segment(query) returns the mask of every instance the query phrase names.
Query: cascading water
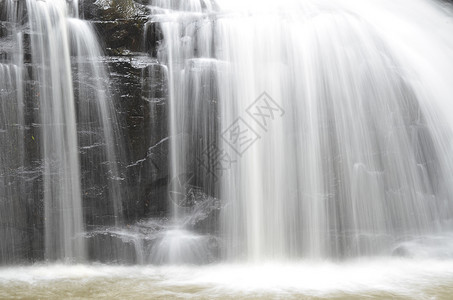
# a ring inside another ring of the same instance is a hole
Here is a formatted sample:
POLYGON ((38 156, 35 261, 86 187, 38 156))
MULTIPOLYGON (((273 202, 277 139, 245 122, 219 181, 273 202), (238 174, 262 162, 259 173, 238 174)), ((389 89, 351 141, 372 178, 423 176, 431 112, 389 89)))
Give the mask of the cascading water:
POLYGON ((32 44, 33 62, 39 66, 36 76, 39 83, 39 95, 41 118, 43 126, 44 187, 45 233, 45 251, 47 259, 69 258, 84 259, 86 255, 85 242, 82 236, 84 230, 82 208, 80 174, 80 164, 78 154, 76 122, 76 115, 72 82, 68 25, 66 1, 28 1, 27 5, 32 35, 32 44))
MULTIPOLYGON (((106 87, 103 82, 107 76, 99 60, 102 54, 92 30, 88 24, 78 19, 78 1, 73 1, 69 4, 64 0, 39 1, 31 0, 24 2, 8 0, 6 4, 8 9, 9 34, 19 50, 5 60, 10 64, 2 64, 2 78, 9 78, 2 91, 17 91, 15 96, 8 95, 2 102, 6 107, 1 111, 5 115, 4 126, 13 126, 18 129, 8 130, 2 145, 14 148, 14 152, 7 150, 1 168, 8 168, 2 174, 5 180, 2 195, 10 215, 2 218, 2 222, 11 218, 19 219, 11 222, 20 224, 12 227, 29 227, 30 214, 36 215, 38 211, 33 212, 39 205, 39 199, 34 204, 28 195, 30 191, 15 187, 34 185, 32 192, 37 193, 36 184, 40 182, 33 166, 41 158, 42 185, 44 213, 44 235, 45 259, 85 260, 87 256, 84 216, 82 200, 82 185, 87 189, 99 182, 107 184, 111 203, 104 211, 109 212, 115 224, 122 223, 122 210, 119 171, 117 165, 118 126, 112 104, 108 104, 106 87), (28 18, 27 38, 30 42, 31 62, 24 63, 24 53, 22 49, 24 27, 23 20, 25 5, 28 18), (25 84, 28 88, 27 103, 23 103, 25 84), (30 204, 30 211, 16 206, 30 204), (26 68, 34 83, 23 73, 26 68), (25 118, 27 132, 24 145, 24 128, 25 118), (24 161, 23 156, 29 152, 28 159, 33 161, 24 161), (24 118, 24 104, 29 110, 24 118), (86 171, 81 169, 81 165, 91 168, 86 171), (92 148, 104 150, 91 153, 92 148), (30 98, 35 99, 38 104, 31 103, 30 98), (19 199, 15 204, 8 199, 19 199), (40 130, 30 129, 30 125, 40 130), (99 177, 105 173, 107 178, 99 177), (16 176, 13 180, 7 176, 16 176)), ((14 257, 14 249, 4 249, 1 258, 12 262, 18 259, 14 257)), ((20 233, 18 248, 24 248, 26 233, 20 233)), ((100 203, 87 205, 104 205, 100 203)), ((10 238, 14 240, 12 232, 10 238)))
POLYGON ((108 98, 109 94, 104 81, 109 78, 101 61, 95 61, 101 59, 102 53, 91 27, 87 22, 72 17, 68 20, 71 43, 77 59, 77 73, 78 79, 77 94, 79 101, 77 116, 79 127, 83 127, 83 130, 91 135, 81 148, 86 152, 87 168, 92 168, 94 154, 90 154, 90 148, 104 148, 100 155, 94 159, 97 165, 106 165, 107 180, 99 177, 98 173, 89 171, 83 177, 84 184, 88 186, 105 181, 102 185, 108 185, 108 196, 110 200, 109 212, 114 220, 114 225, 121 225, 123 221, 122 203, 123 190, 120 183, 125 179, 121 177, 118 161, 123 156, 122 141, 120 134, 119 125, 114 108, 108 98))
MULTIPOLYGON (((230 155, 239 162, 223 177, 221 197, 231 202, 224 215, 223 223, 228 245, 227 252, 234 257, 243 254, 254 260, 300 257, 338 257, 377 254, 389 254, 396 240, 448 230, 452 211, 451 187, 452 161, 448 154, 451 148, 451 128, 444 126, 447 116, 442 114, 438 103, 446 100, 444 95, 434 95, 422 85, 425 76, 413 68, 428 62, 411 61, 406 49, 394 46, 392 38, 404 39, 404 33, 395 30, 391 33, 382 27, 388 20, 378 20, 367 14, 385 12, 390 3, 384 2, 375 8, 370 4, 366 9, 355 1, 292 2, 285 5, 271 4, 264 11, 217 20, 217 59, 228 62, 227 70, 218 83, 223 133, 245 111, 252 117, 249 124, 262 137, 241 157, 230 150, 230 155), (268 101, 256 99, 264 90, 269 96, 268 101)), ((429 45, 435 45, 439 56, 451 54, 452 46, 404 16, 399 20, 429 45)), ((413 4, 442 19, 442 11, 428 2, 421 1, 413 4)), ((421 51, 416 44, 407 41, 414 51, 421 51)))
POLYGON ((2 181, 1 183, 0 194, 8 200, 0 203, 0 218, 4 224, 9 226, 3 226, 0 235, 3 242, 0 248, 1 253, 8 259, 14 259, 14 249, 20 242, 21 238, 17 238, 17 233, 14 228, 24 222, 25 218, 25 214, 14 215, 14 211, 21 211, 20 202, 18 198, 23 190, 23 185, 16 178, 17 174, 11 174, 10 169, 19 168, 23 165, 24 158, 21 149, 23 149, 23 115, 21 109, 23 105, 20 93, 20 80, 21 70, 15 65, 0 63, 0 76, 3 80, 0 84, 0 100, 2 104, 0 123, 1 129, 2 140, 5 146, 2 151, 0 164, 2 181))
POLYGON ((15 261, 19 249, 24 240, 24 226, 27 216, 27 212, 21 208, 21 203, 24 199, 25 185, 21 180, 19 172, 11 172, 11 170, 23 170, 25 160, 24 145, 24 117, 23 52, 22 41, 23 35, 18 25, 17 14, 24 9, 22 3, 9 0, 5 2, 6 19, 11 21, 6 31, 10 37, 7 42, 7 49, 17 49, 9 60, 4 62, 0 60, 0 90, 1 112, 1 142, 3 146, 0 154, 1 160, 0 164, 1 174, 0 193, 2 200, 0 204, 0 218, 2 225, 0 229, 0 237, 3 242, 0 246, 0 256, 7 261, 15 261))
MULTIPOLYGON (((452 29, 442 5, 431 1, 367 3, 340 1, 300 1, 268 2, 216 1, 217 9, 208 1, 188 1, 170 5, 154 2, 153 22, 159 22, 164 36, 159 57, 169 68, 171 178, 176 178, 177 187, 169 186, 172 193, 190 174, 192 183, 225 201, 221 222, 226 257, 257 261, 296 258, 348 257, 391 254, 400 241, 423 236, 441 234, 450 231, 453 205, 451 186, 453 164, 448 154, 451 149, 452 132, 447 113, 452 112, 447 100, 452 91, 447 80, 453 69, 448 61, 453 45, 445 33, 452 29), (434 23, 428 27, 416 21, 426 18, 434 23), (414 11, 404 12, 409 5, 414 11), (446 74, 433 75, 440 70, 446 74), (434 26, 439 34, 432 33, 434 26)), ((178 204, 170 196, 174 210, 173 217, 179 219, 178 204)))
POLYGON ((0 268, 0 297, 50 297, 163 298, 186 297, 219 298, 298 298, 317 297, 352 298, 451 298, 453 282, 453 126, 452 84, 453 72, 453 7, 442 0, 179 0, 25 0, 0 0, 0 264, 15 264, 46 260, 54 263, 0 268), (114 264, 70 264, 81 260, 114 264), (99 44, 94 31, 103 39, 99 44))
MULTIPOLYGON (((204 204, 197 205, 197 195, 190 197, 198 192, 200 187, 209 193, 215 195, 217 187, 211 177, 216 175, 206 167, 211 162, 202 156, 205 149, 216 144, 216 128, 218 124, 216 112, 216 60, 212 59, 211 30, 209 19, 200 30, 198 22, 206 19, 205 10, 212 11, 211 2, 189 1, 174 2, 168 1, 151 1, 152 13, 151 24, 159 24, 164 38, 157 52, 157 59, 166 65, 168 85, 170 146, 169 199, 171 226, 160 235, 156 244, 151 250, 150 262, 159 264, 204 263, 211 261, 217 247, 216 239, 212 236, 198 234, 185 228, 204 204), (197 41, 194 36, 201 36, 197 41)), ((215 200, 208 196, 208 202, 212 204, 215 200)))

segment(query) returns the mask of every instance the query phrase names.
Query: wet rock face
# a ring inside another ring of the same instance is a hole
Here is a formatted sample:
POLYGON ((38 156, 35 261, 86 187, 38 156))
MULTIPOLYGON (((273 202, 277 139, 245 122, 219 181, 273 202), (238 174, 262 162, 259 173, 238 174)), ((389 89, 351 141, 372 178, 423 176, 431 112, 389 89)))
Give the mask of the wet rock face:
POLYGON ((145 5, 141 4, 136 1, 132 0, 84 0, 79 2, 79 13, 81 17, 87 20, 100 21, 113 21, 123 19, 132 19, 140 17, 144 17, 145 18, 149 16, 149 11, 145 5))
MULTIPOLYGON (((114 183, 121 186, 124 193, 121 197, 123 205, 124 222, 129 223, 150 216, 163 215, 166 209, 166 200, 168 169, 167 93, 165 67, 161 65, 154 59, 146 55, 137 55, 133 56, 106 56, 100 59, 99 63, 104 65, 109 75, 106 81, 110 99, 114 105, 119 131, 119 136, 116 142, 121 150, 118 159, 120 178, 114 183)), ((93 128, 93 122, 83 124, 81 115, 78 122, 78 135, 80 151, 84 212, 86 226, 103 226, 115 224, 115 220, 111 212, 105 208, 110 205, 108 182, 104 179, 108 176, 107 162, 99 164, 95 162, 105 161, 102 151, 103 140, 100 128, 93 128)), ((83 100, 78 98, 78 86, 90 78, 79 78, 80 74, 74 73, 76 104, 85 106, 90 105, 89 101, 96 101, 96 97, 84 94, 83 100)))
MULTIPOLYGON (((118 123, 122 133, 122 144, 126 146, 120 166, 122 176, 125 180, 120 183, 126 191, 123 197, 123 211, 126 222, 132 222, 146 217, 164 215, 167 208, 168 156, 167 100, 166 69, 147 53, 157 53, 157 39, 153 35, 159 32, 155 30, 145 30, 150 12, 143 1, 123 0, 79 0, 79 16, 90 22, 98 35, 99 41, 105 53, 104 62, 109 74, 109 90, 117 112, 118 123), (144 41, 153 41, 147 46, 144 41)), ((108 224, 108 216, 103 216, 102 205, 93 205, 93 203, 102 203, 106 197, 106 186, 98 185, 87 188, 84 194, 84 203, 88 204, 85 217, 89 225, 108 224)), ((89 168, 89 161, 85 166, 89 168)))
POLYGON ((124 143, 127 147, 126 161, 122 162, 124 175, 127 181, 127 195, 123 202, 123 208, 125 213, 126 221, 131 221, 150 216, 162 215, 166 209, 166 198, 168 175, 168 160, 167 97, 167 91, 165 75, 165 68, 147 56, 133 56, 131 57, 106 57, 106 63, 109 70, 111 91, 116 102, 116 108, 124 138, 124 143))
MULTIPOLYGON (((44 240, 44 211, 43 200, 44 196, 42 171, 43 163, 40 154, 41 150, 40 139, 40 125, 32 121, 37 119, 38 103, 37 99, 38 87, 32 76, 32 68, 28 65, 25 69, 25 81, 23 82, 25 98, 29 99, 23 108, 24 126, 20 125, 19 121, 13 117, 14 113, 9 113, 0 125, 0 142, 8 148, 3 148, 0 175, 0 196, 0 245, 0 264, 23 263, 30 261, 42 260, 44 256, 43 244, 44 240), (20 148, 19 143, 23 143, 23 152, 20 148)), ((6 98, 2 98, 2 94, 0 91, 0 100, 2 100, 4 110, 11 112, 15 111, 11 105, 16 101, 17 86, 13 86, 6 98)))
MULTIPOLYGON (((7 17, 7 11, 6 2, 5 0, 1 0, 0 3, 0 22, 6 21, 7 17)), ((1 29, 1 24, 0 27, 1 29)), ((0 33, 1 35, 1 31, 0 33)))
MULTIPOLYGON (((155 241, 153 235, 141 234, 130 240, 138 232, 129 232, 143 220, 165 218, 168 214, 169 192, 169 148, 167 68, 159 63, 155 58, 163 36, 159 24, 149 22, 149 12, 143 5, 146 1, 140 3, 128 0, 120 1, 104 1, 84 0, 80 11, 83 18, 90 21, 98 34, 101 45, 105 52, 104 62, 109 74, 109 90, 116 109, 119 124, 121 128, 126 155, 124 160, 120 162, 122 176, 126 180, 121 183, 126 190, 123 201, 124 224, 116 229, 126 230, 126 233, 111 232, 101 225, 110 225, 101 207, 86 206, 85 210, 89 228, 92 234, 87 238, 90 258, 99 261, 115 261, 127 263, 154 262, 143 257, 137 252, 138 246, 151 249, 159 240, 159 234, 155 241)), ((197 189, 197 193, 190 194, 190 206, 183 208, 193 212, 190 218, 184 221, 184 226, 206 238, 206 245, 213 260, 218 256, 220 244, 211 234, 216 232, 221 202, 197 189)), ((85 196, 84 203, 103 203, 99 198, 105 197, 102 186, 88 190, 90 196, 85 196)))
POLYGON ((108 55, 128 55, 132 52, 137 52, 142 51, 144 36, 144 26, 150 13, 149 9, 145 6, 137 3, 132 0, 86 0, 79 3, 80 16, 86 20, 91 21, 100 38, 101 44, 108 55))
POLYGON ((144 25, 144 19, 133 19, 131 20, 118 20, 110 22, 98 21, 100 22, 94 22, 93 25, 99 36, 103 37, 102 40, 102 45, 105 50, 106 54, 114 56, 117 55, 130 55, 131 53, 140 51, 143 43, 143 30, 141 29, 144 25))
MULTIPOLYGON (((6 36, 7 34, 7 29, 6 24, 4 24, 1 20, 0 23, 0 38, 2 38, 6 36)), ((0 10, 2 9, 0 6, 0 10)))
MULTIPOLYGON (((161 36, 158 26, 145 26, 149 16, 149 11, 142 3, 130 0, 79 0, 79 9, 80 17, 90 22, 98 34, 99 41, 105 54, 99 61, 106 67, 109 78, 104 78, 110 93, 109 98, 114 105, 121 134, 121 140, 116 141, 125 148, 118 159, 120 178, 118 183, 125 191, 122 196, 124 224, 132 224, 142 219, 165 216, 167 211, 169 142, 167 120, 168 109, 166 67, 159 64, 155 57, 161 36)), ((7 253, 15 253, 14 257, 7 257, 0 255, 0 264, 40 260, 44 259, 44 196, 42 170, 44 163, 41 159, 41 132, 39 102, 39 88, 33 74, 34 66, 31 60, 30 37, 25 20, 21 26, 24 37, 24 59, 27 66, 27 71, 24 90, 26 102, 24 108, 25 124, 31 124, 23 129, 23 133, 26 152, 24 165, 17 168, 11 176, 26 178, 26 183, 19 199, 12 199, 17 207, 16 211, 24 212, 17 219, 11 218, 0 224, 0 241, 7 241, 13 249, 6 249, 7 253)), ((95 130, 87 130, 89 124, 78 122, 78 137, 81 168, 84 219, 87 231, 91 232, 99 227, 112 225, 115 221, 113 215, 104 208, 110 205, 108 186, 103 178, 107 172, 107 167, 100 165, 94 172, 99 176, 93 176, 94 160, 102 160, 102 136, 95 130)), ((87 237, 90 259, 131 263, 135 262, 132 246, 114 237, 100 234, 87 237)), ((0 62, 8 62, 12 59, 6 55, 11 53, 14 45, 8 38, 8 27, 3 21, 6 17, 4 6, 5 1, 0 1, 0 62)), ((88 80, 81 78, 74 70, 73 79, 76 105, 87 105, 85 97, 95 99, 95 96, 85 95, 79 97, 78 85, 88 80)), ((9 202, 6 206, 11 207, 9 202)))

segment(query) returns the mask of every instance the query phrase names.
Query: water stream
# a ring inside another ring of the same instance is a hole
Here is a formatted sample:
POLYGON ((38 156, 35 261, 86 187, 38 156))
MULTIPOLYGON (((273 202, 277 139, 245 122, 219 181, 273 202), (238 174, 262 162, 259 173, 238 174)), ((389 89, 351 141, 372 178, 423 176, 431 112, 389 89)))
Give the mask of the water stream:
MULTIPOLYGON (((121 60, 140 59, 143 66, 132 66, 142 73, 140 96, 165 90, 166 117, 161 119, 152 114, 150 127, 167 122, 168 135, 146 150, 145 158, 130 162, 138 142, 128 142, 131 129, 124 125, 141 110, 156 113, 156 103, 152 101, 125 111, 113 96, 113 72, 92 24, 78 12, 84 1, 48 0, 0 0, 1 14, 0 93, 0 262, 9 266, 0 268, 0 297, 51 297, 158 298, 174 297, 225 298, 326 297, 351 299, 355 297, 445 299, 451 294, 453 254, 453 107, 451 100, 453 93, 453 10, 443 2, 432 0, 392 0, 370 1, 348 0, 196 0, 174 1, 152 0, 144 4, 150 14, 144 23, 144 46, 152 35, 155 47, 121 60), (166 145, 164 167, 152 162, 155 172, 164 172, 164 193, 142 199, 135 191, 157 188, 140 180, 133 186, 129 169, 145 165, 158 148, 166 145), (142 206, 148 212, 132 216, 130 212, 142 206), (160 74, 161 84, 145 74, 160 74), (154 204, 164 201, 164 209, 156 209, 154 204)), ((143 140, 148 140, 152 133, 144 131, 143 140)))

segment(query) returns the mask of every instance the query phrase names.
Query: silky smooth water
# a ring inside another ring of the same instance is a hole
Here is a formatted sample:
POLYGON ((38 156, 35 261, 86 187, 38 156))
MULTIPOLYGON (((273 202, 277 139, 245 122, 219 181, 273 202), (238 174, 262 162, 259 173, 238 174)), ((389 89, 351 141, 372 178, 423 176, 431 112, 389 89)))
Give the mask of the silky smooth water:
POLYGON ((163 218, 122 223, 123 177, 116 162, 126 146, 119 136, 119 124, 109 99, 108 76, 99 57, 103 54, 88 22, 78 19, 78 1, 52 0, 26 0, 31 44, 31 61, 24 63, 24 31, 14 12, 21 10, 17 1, 8 0, 8 55, 0 62, 0 138, 0 182, 1 260, 13 264, 25 242, 45 245, 45 258, 87 264, 48 264, 0 268, 0 297, 187 298, 393 298, 449 299, 453 283, 453 126, 451 98, 453 94, 453 15, 451 6, 436 0, 304 0, 264 1, 223 0, 149 1, 151 13, 147 27, 157 26, 161 35, 151 68, 162 69, 168 88, 168 113, 169 141, 168 212, 163 218), (100 204, 83 202, 82 189, 99 184, 105 187, 109 202, 101 210, 108 221, 96 223, 85 218, 90 206, 100 204), (29 233, 26 228, 42 193, 44 238, 29 233), (87 261, 89 240, 95 260, 136 263, 131 266, 91 264, 87 261), (39 161, 41 169, 27 168, 29 155, 39 161), (108 253, 118 251, 113 259, 108 253))
MULTIPOLYGON (((225 202, 220 223, 226 258, 257 261, 296 258, 350 257, 391 254, 397 241, 451 230, 453 162, 451 158, 452 132, 450 100, 453 90, 448 80, 452 74, 453 41, 447 34, 453 29, 450 10, 439 2, 423 0, 415 1, 287 1, 217 1, 214 7, 198 1, 187 1, 185 5, 168 5, 152 17, 161 24, 164 37, 159 57, 169 68, 169 81, 172 179, 191 172, 194 183, 225 202)), ((173 215, 177 219, 182 217, 176 203, 173 215)))
POLYGON ((222 224, 227 238, 227 254, 234 257, 243 253, 250 259, 283 259, 289 257, 337 257, 384 254, 390 252, 396 239, 450 230, 452 209, 451 177, 453 169, 450 154, 452 134, 449 123, 451 85, 439 77, 433 78, 427 68, 446 70, 443 63, 452 53, 452 41, 443 37, 443 30, 452 30, 451 23, 444 24, 447 17, 439 6, 429 1, 385 1, 361 4, 357 1, 289 1, 284 4, 261 5, 258 11, 248 7, 248 14, 236 14, 234 18, 222 17, 216 21, 218 60, 230 62, 219 82, 222 127, 224 131, 241 115, 248 116, 247 122, 262 137, 240 156, 230 150, 230 155, 240 161, 222 177, 221 198, 230 200, 231 204, 225 211, 222 224), (438 35, 427 29, 427 25, 414 16, 432 19, 438 35), (266 106, 259 97, 263 91, 274 102, 266 106), (398 22, 392 19, 392 14, 398 15, 398 22), (436 86, 429 86, 434 79, 436 86))
POLYGON ((116 224, 120 224, 122 220, 121 194, 118 182, 120 178, 117 165, 118 148, 116 143, 121 144, 117 130, 117 123, 112 104, 108 100, 108 93, 105 81, 108 77, 99 60, 102 53, 93 30, 87 22, 78 19, 78 1, 71 1, 70 5, 64 0, 34 1, 19 1, 7 0, 5 6, 7 10, 6 18, 7 38, 2 43, 8 46, 4 63, 0 63, 1 77, 2 122, 4 133, 1 140, 2 174, 1 198, 2 212, 1 218, 4 240, 2 244, 2 257, 5 262, 14 262, 22 259, 24 248, 30 248, 33 243, 44 243, 45 258, 51 260, 57 259, 83 261, 87 258, 84 212, 82 208, 82 188, 101 182, 109 186, 110 204, 105 207, 106 214, 111 214, 116 224), (44 226, 44 240, 36 233, 28 233, 30 226, 36 227, 37 220, 31 220, 41 213, 44 226), (29 47, 27 61, 23 46, 25 32, 29 47), (100 178, 98 169, 106 169, 107 177, 100 178), (102 148, 98 153, 91 153, 89 148, 102 148), (88 160, 90 170, 82 170, 82 165, 87 166, 88 160))

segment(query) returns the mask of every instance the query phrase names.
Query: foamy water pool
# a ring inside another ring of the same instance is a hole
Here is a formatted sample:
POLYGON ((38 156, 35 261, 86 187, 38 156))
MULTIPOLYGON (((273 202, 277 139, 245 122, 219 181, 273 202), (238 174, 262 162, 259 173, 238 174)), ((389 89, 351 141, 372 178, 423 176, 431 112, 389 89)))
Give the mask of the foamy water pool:
POLYGON ((4 267, 0 269, 0 299, 171 299, 177 298, 208 299, 320 299, 390 299, 453 299, 453 260, 416 260, 391 258, 387 259, 366 260, 343 263, 322 262, 274 263, 256 265, 250 264, 223 264, 203 266, 114 266, 97 264, 83 265, 46 264, 18 267, 4 267))

